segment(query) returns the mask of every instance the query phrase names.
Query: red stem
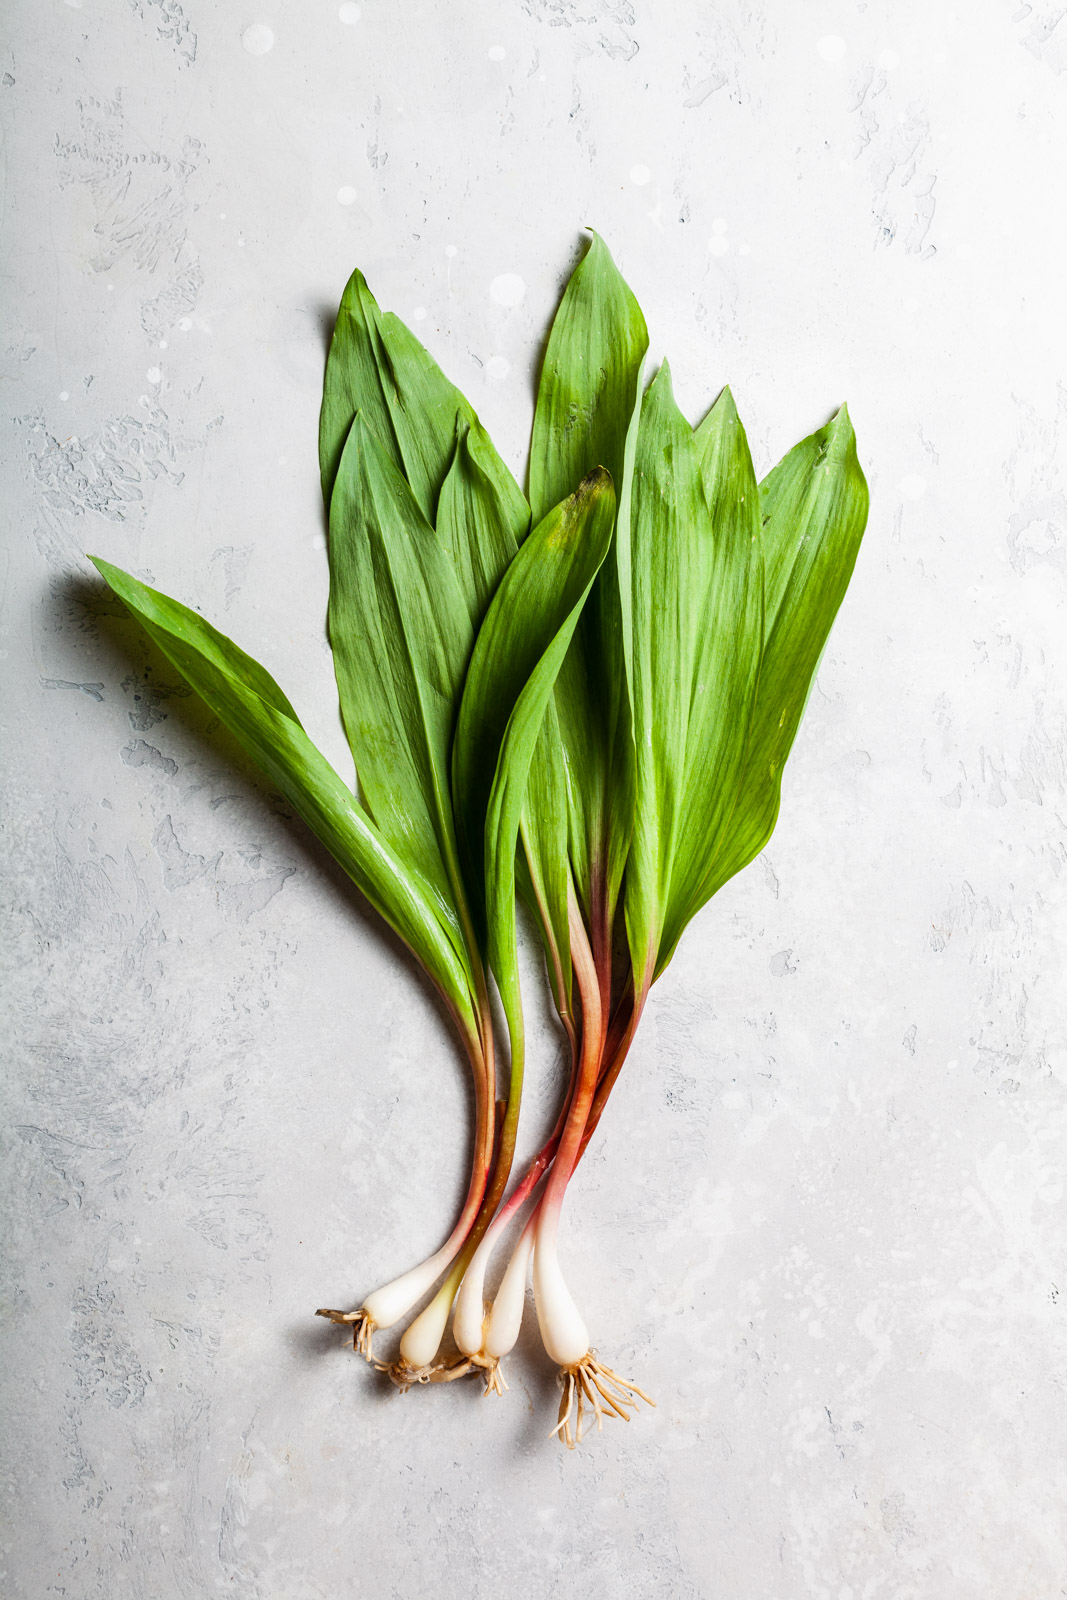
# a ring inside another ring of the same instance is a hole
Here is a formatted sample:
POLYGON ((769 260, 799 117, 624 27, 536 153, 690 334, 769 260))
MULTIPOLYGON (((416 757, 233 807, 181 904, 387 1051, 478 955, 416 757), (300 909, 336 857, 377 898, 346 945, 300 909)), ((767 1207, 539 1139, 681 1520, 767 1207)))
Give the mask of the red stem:
POLYGON ((453 1007, 449 1007, 465 1047, 472 1070, 476 1105, 476 1128, 471 1172, 463 1207, 452 1231, 438 1253, 457 1250, 468 1237, 481 1206, 492 1169, 496 1141, 495 1048, 488 1000, 479 995, 479 1033, 471 1036, 463 1026, 453 1007))
POLYGON ((572 961, 582 1006, 581 1050, 578 1075, 564 1126, 541 1205, 558 1212, 567 1184, 579 1157, 582 1136, 591 1110, 606 1040, 607 1019, 602 1009, 600 980, 577 902, 572 897, 570 907, 570 928, 572 961))

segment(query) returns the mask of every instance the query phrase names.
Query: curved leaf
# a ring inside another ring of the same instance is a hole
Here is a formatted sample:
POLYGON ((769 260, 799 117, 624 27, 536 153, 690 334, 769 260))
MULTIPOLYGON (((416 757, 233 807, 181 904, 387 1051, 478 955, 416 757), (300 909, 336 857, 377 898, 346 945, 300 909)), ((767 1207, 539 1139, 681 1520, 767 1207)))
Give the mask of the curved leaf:
POLYGON ((102 576, 180 673, 228 727, 387 922, 415 954, 472 1035, 476 1030, 467 976, 455 955, 456 931, 430 886, 404 865, 303 730, 289 702, 267 672, 196 613, 103 560, 91 557, 102 576))
MULTIPOLYGON (((686 908, 689 916, 762 850, 773 832, 780 804, 782 770, 797 733, 829 632, 850 580, 867 519, 869 496, 846 406, 829 423, 793 448, 759 486, 765 573, 764 637, 758 680, 735 807, 704 879, 686 908)), ((659 971, 667 964, 684 922, 673 928, 661 954, 659 971)))

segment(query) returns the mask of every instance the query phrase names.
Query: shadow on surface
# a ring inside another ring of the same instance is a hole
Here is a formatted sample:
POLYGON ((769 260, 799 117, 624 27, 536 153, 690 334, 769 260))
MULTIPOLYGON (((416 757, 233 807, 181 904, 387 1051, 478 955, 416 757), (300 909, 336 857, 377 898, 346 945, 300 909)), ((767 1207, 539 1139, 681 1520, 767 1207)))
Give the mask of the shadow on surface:
POLYGON ((113 687, 143 685, 139 705, 151 704, 156 723, 169 718, 198 743, 222 769, 229 772, 245 794, 257 797, 274 825, 281 828, 298 870, 309 870, 328 883, 349 914, 368 933, 382 941, 423 997, 428 999, 446 1037, 464 1087, 466 1137, 456 1187, 456 1210, 462 1203, 473 1153, 474 1099, 469 1063, 440 995, 401 939, 390 929, 335 860, 272 785, 217 716, 200 699, 102 580, 77 575, 67 577, 51 591, 50 602, 64 630, 74 625, 94 636, 96 655, 94 669, 113 687))

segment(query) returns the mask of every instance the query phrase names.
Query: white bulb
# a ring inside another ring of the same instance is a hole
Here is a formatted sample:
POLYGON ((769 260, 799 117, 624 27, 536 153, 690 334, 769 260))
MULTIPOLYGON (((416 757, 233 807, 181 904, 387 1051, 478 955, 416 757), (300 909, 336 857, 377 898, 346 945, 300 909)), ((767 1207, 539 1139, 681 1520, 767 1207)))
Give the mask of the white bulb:
POLYGON ((484 1348, 486 1355, 499 1359, 511 1351, 518 1339, 525 1302, 526 1283, 535 1242, 535 1229, 531 1224, 523 1234, 508 1266, 491 1309, 485 1331, 484 1348))

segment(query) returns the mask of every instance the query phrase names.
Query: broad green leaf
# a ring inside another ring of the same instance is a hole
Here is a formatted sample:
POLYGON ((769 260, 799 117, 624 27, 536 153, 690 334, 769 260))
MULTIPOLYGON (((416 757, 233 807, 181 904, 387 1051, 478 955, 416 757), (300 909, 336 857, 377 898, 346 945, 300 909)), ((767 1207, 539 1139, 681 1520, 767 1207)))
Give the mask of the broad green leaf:
POLYGON ((637 401, 640 373, 648 344, 647 330, 641 310, 601 238, 594 232, 590 246, 570 278, 553 322, 539 381, 531 447, 529 477, 531 510, 535 523, 568 496, 595 466, 605 466, 617 489, 625 481, 624 462, 628 436, 637 401))
MULTIPOLYGON (((610 546, 615 508, 614 492, 609 475, 601 469, 587 476, 575 493, 546 516, 528 537, 502 580, 478 636, 465 687, 453 753, 453 787, 457 811, 472 843, 483 838, 490 955, 512 1036, 513 1072, 521 1070, 522 1023, 516 957, 515 908, 515 852, 524 806, 534 803, 526 788, 546 709, 584 604, 610 546)), ((565 839, 565 818, 557 821, 565 839)))
MULTIPOLYGON (((589 920, 595 953, 605 961, 629 837, 632 787, 632 749, 625 667, 625 620, 618 581, 628 552, 627 510, 640 402, 641 370, 649 339, 640 309, 600 237, 594 234, 591 246, 570 279, 554 321, 540 377, 531 448, 530 501, 535 522, 598 464, 610 472, 617 494, 617 540, 596 581, 556 687, 555 700, 560 732, 559 771, 538 760, 530 777, 533 788, 543 781, 550 794, 566 783, 569 805, 571 862, 580 899, 589 920)), ((534 878, 549 874, 552 864, 530 859, 534 878)))
MULTIPOLYGON (((328 619, 344 723, 356 763, 361 791, 378 828, 404 861, 413 864, 462 924, 468 924, 467 901, 458 862, 450 785, 450 752, 464 679, 474 642, 474 621, 450 551, 425 519, 410 488, 359 414, 352 425, 335 484, 330 510, 330 595, 328 619)), ((472 930, 467 926, 468 961, 476 960, 472 930)))
POLYGON ((732 810, 743 759, 761 647, 762 591, 758 491, 745 436, 729 393, 725 390, 697 436, 674 402, 668 366, 664 362, 643 403, 634 475, 631 523, 632 691, 636 772, 634 826, 626 879, 626 920, 637 989, 642 992, 654 974, 659 946, 673 943, 673 929, 706 877, 707 867, 732 810))
POLYGON ((765 847, 778 817, 783 766, 795 739, 825 643, 854 568, 867 517, 869 498, 847 409, 843 406, 830 423, 793 448, 759 486, 765 575, 764 644, 736 805, 703 881, 677 919, 660 957, 660 971, 666 965, 686 919, 765 847))
POLYGON ((358 412, 407 482, 424 517, 432 524, 436 522, 439 493, 453 463, 458 436, 473 430, 471 453, 504 509, 505 520, 522 535, 527 527, 521 493, 462 393, 452 385, 418 340, 395 314, 381 312, 360 271, 351 277, 342 298, 326 364, 319 434, 319 452, 324 501, 329 506, 335 479, 354 415, 358 412))
POLYGON ((96 568, 166 656, 251 755, 372 904, 419 959, 470 1034, 476 1036, 468 979, 455 954, 458 933, 429 884, 402 862, 301 727, 293 708, 268 673, 199 615, 101 559, 93 558, 96 568))

